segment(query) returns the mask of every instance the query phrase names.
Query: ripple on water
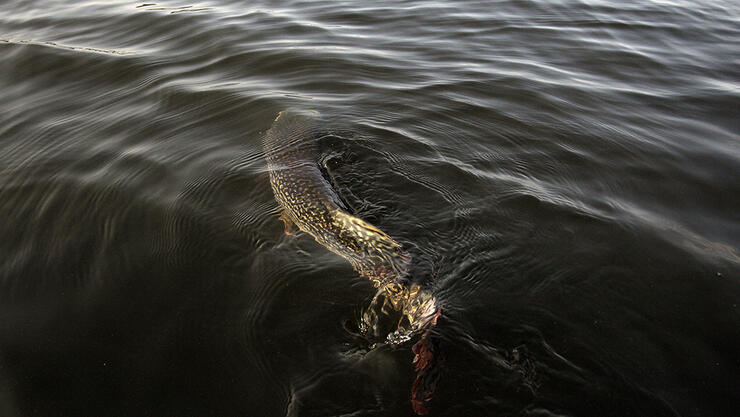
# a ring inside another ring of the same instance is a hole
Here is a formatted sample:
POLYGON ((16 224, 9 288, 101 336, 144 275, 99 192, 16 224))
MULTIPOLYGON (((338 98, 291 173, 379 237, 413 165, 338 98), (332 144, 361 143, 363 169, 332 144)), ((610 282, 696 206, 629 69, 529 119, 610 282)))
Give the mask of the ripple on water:
POLYGON ((372 3, 311 1, 267 2, 80 2, 9 0, 0 9, 0 90, 0 218, 0 398, 0 414, 78 415, 137 414, 258 415, 409 415, 408 392, 413 376, 409 347, 369 349, 347 326, 374 292, 349 266, 306 236, 284 237, 266 171, 259 139, 279 111, 291 107, 319 110, 327 120, 324 152, 332 157, 337 185, 353 210, 404 244, 414 259, 411 274, 432 286, 445 308, 438 330, 447 360, 432 412, 441 415, 725 415, 737 386, 735 341, 738 255, 738 84, 738 9, 731 1, 561 2, 372 3))

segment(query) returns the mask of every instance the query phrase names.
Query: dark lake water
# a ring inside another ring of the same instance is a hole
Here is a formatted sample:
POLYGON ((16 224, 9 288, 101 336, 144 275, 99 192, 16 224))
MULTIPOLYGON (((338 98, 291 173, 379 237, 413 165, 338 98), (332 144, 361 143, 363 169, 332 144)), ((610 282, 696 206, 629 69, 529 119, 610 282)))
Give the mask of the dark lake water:
POLYGON ((406 2, 78 1, 4 0, 0 8, 0 411, 2 416, 411 416, 409 390, 414 377, 411 344, 370 348, 349 331, 375 291, 346 262, 305 235, 285 236, 269 182, 260 139, 280 111, 290 107, 320 111, 328 137, 321 151, 332 158, 339 189, 356 203, 357 215, 387 232, 411 253, 413 274, 428 283, 445 309, 436 329, 444 359, 430 416, 738 416, 740 409, 740 5, 735 1, 410 1, 406 2))

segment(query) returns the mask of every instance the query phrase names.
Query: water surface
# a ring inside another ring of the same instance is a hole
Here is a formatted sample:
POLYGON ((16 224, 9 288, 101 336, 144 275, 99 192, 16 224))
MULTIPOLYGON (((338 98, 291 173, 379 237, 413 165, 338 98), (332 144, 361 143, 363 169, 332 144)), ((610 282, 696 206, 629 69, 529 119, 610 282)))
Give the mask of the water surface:
POLYGON ((338 188, 360 215, 405 245, 413 257, 413 275, 429 284, 446 308, 437 331, 446 358, 431 415, 440 416, 735 416, 740 408, 740 200, 740 7, 733 1, 644 1, 328 2, 159 1, 155 3, 8 0, 0 8, 0 352, 0 416, 118 415, 123 416, 409 416, 412 346, 372 348, 349 331, 374 293, 371 283, 359 279, 349 265, 305 235, 284 236, 259 140, 279 111, 289 107, 319 110, 326 121, 323 154, 330 156, 338 188))

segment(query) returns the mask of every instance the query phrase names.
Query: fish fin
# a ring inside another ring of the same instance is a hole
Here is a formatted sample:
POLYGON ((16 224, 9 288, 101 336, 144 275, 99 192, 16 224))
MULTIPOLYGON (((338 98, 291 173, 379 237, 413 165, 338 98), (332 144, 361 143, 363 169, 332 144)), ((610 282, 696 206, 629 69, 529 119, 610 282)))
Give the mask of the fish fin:
POLYGON ((401 245, 381 230, 367 222, 359 218, 339 210, 335 213, 354 234, 362 237, 362 240, 369 241, 375 246, 386 249, 400 249, 401 245))
POLYGON ((293 236, 297 233, 297 228, 294 222, 290 217, 284 210, 280 216, 280 220, 284 223, 284 232, 286 235, 293 236))

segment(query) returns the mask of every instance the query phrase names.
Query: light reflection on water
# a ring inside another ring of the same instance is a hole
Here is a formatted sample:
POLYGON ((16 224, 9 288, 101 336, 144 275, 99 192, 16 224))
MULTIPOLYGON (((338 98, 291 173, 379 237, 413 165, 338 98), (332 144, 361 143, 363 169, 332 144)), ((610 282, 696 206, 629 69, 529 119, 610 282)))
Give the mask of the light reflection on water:
POLYGON ((322 152, 335 156, 338 185, 362 216, 402 243, 413 256, 412 273, 430 283, 446 310, 438 328, 446 359, 431 415, 733 415, 738 345, 737 327, 740 150, 737 120, 740 15, 734 2, 426 2, 357 4, 353 2, 53 2, 11 0, 0 7, 0 217, 0 415, 409 415, 410 346, 370 350, 348 330, 375 291, 346 264, 306 236, 284 237, 269 183, 259 140, 279 111, 289 107, 317 109, 328 119, 322 152))

